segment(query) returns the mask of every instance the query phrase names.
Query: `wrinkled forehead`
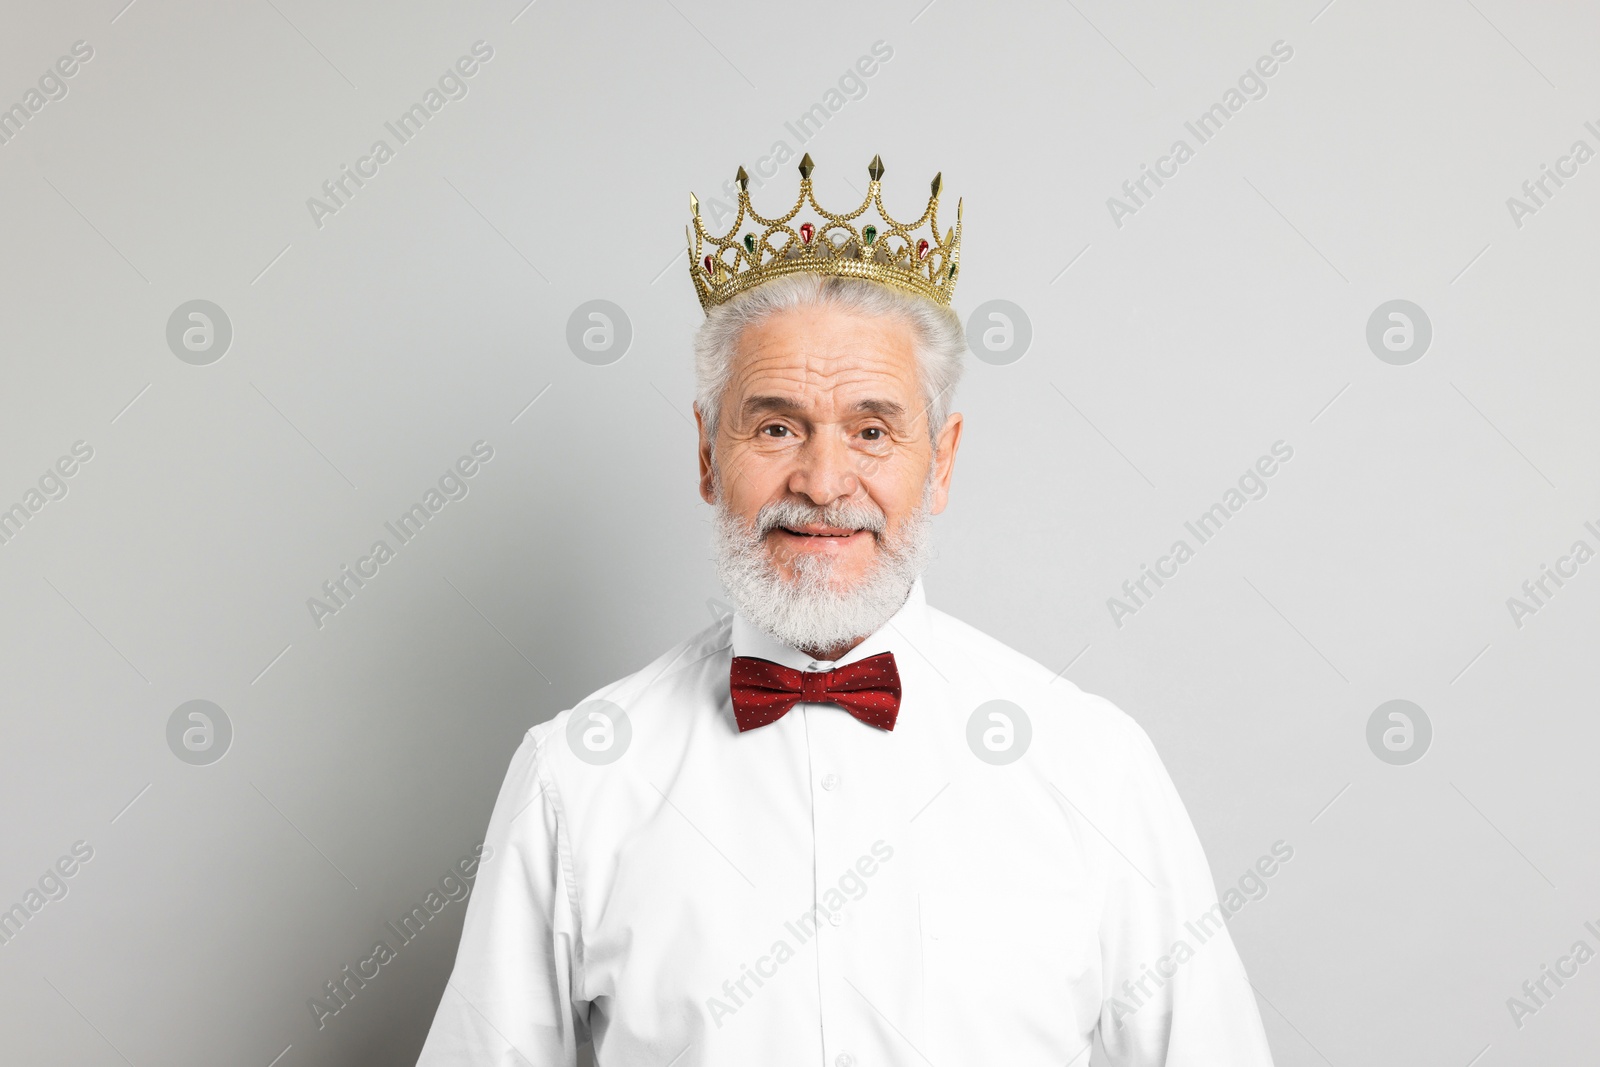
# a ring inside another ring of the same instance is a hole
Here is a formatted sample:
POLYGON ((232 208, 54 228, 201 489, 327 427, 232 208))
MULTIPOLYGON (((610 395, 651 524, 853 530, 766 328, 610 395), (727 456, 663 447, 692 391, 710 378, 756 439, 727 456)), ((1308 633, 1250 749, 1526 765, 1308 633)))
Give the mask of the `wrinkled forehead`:
POLYGON ((776 312, 744 328, 735 347, 724 403, 734 415, 752 398, 781 399, 813 416, 825 418, 878 405, 914 413, 919 407, 920 384, 913 327, 900 316, 877 316, 813 307, 776 312))

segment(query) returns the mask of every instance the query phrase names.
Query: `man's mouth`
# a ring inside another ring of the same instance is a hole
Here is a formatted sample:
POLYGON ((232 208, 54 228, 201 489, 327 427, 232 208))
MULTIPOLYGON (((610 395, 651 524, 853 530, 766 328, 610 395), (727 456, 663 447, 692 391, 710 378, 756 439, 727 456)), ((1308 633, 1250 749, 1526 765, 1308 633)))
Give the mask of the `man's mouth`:
POLYGON ((810 524, 802 526, 779 526, 777 530, 797 537, 820 538, 847 538, 863 531, 856 528, 844 528, 810 524))

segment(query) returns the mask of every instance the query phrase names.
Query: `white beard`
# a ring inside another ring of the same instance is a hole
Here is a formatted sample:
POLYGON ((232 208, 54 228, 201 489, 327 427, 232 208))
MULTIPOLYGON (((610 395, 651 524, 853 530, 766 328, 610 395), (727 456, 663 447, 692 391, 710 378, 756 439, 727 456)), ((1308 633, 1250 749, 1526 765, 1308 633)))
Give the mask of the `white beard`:
POLYGON ((886 535, 886 517, 873 505, 836 504, 825 509, 787 499, 762 507, 752 528, 726 508, 719 484, 714 535, 716 570, 736 610, 759 629, 794 649, 818 653, 854 643, 878 631, 905 603, 913 585, 931 558, 931 507, 933 482, 930 476, 920 505, 893 536, 886 535), (787 579, 768 555, 765 535, 778 526, 814 524, 872 530, 878 538, 878 559, 872 570, 850 588, 837 588, 834 581, 835 559, 823 555, 797 555, 790 564, 795 576, 787 579))

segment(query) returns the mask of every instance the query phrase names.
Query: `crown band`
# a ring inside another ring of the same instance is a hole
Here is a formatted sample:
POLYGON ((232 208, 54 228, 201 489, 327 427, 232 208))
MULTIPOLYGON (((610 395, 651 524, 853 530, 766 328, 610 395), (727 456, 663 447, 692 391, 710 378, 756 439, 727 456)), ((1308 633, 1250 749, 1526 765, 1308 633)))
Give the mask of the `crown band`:
POLYGON ((730 231, 719 238, 705 231, 697 197, 690 193, 692 224, 687 230, 692 280, 705 313, 741 292, 780 276, 803 272, 865 279, 893 286, 948 306, 959 271, 962 202, 958 201, 956 225, 939 238, 937 216, 943 174, 934 176, 927 208, 917 220, 904 224, 890 217, 882 205, 880 181, 885 168, 877 155, 869 166, 869 191, 859 207, 841 215, 825 211, 815 200, 810 176, 814 166, 808 153, 800 160, 801 187, 794 206, 782 216, 767 219, 753 209, 748 192, 749 178, 742 165, 736 173, 740 190, 737 216, 730 231), (790 225, 807 205, 818 219, 790 225), (879 222, 855 225, 870 207, 875 209, 879 222), (915 235, 926 224, 927 237, 915 235), (743 232, 747 219, 756 226, 743 232))

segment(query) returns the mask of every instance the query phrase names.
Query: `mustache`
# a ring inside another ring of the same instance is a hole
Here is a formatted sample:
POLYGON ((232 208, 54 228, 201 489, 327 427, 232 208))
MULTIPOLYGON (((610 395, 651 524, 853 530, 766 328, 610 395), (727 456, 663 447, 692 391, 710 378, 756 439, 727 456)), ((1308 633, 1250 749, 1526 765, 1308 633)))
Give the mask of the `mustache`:
POLYGON ((807 525, 819 525, 868 531, 881 538, 887 528, 887 518, 879 508, 870 504, 837 501, 825 507, 814 505, 791 499, 786 499, 764 505, 757 514, 752 530, 752 536, 757 539, 763 538, 773 530, 782 527, 801 527, 807 525))

